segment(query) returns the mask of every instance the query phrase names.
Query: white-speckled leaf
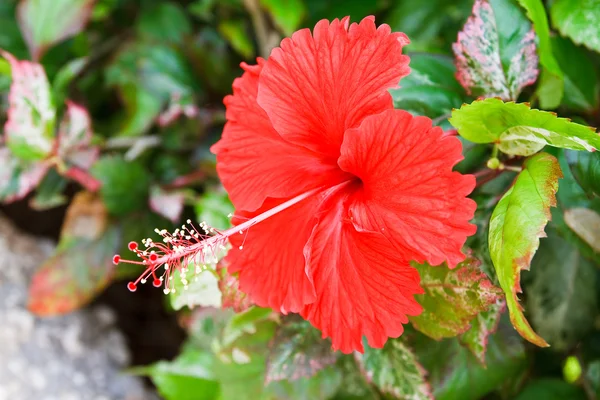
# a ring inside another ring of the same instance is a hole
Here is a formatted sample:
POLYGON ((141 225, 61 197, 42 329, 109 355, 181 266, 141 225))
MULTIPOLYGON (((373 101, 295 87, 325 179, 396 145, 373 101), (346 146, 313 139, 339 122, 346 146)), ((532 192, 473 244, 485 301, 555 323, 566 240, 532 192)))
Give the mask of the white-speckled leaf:
POLYGON ((5 137, 7 145, 16 157, 26 160, 41 160, 51 153, 53 147, 55 120, 55 109, 52 102, 50 87, 45 73, 41 65, 27 61, 20 61, 7 52, 0 52, 2 56, 8 60, 11 65, 12 81, 9 96, 8 120, 5 126, 5 137))
POLYGON ((485 366, 485 356, 487 351, 489 336, 496 332, 499 323, 501 314, 506 309, 506 302, 502 299, 500 299, 487 310, 478 314, 471 322, 471 328, 459 337, 459 340, 461 344, 471 351, 472 354, 479 360, 481 364, 485 366))
POLYGON ((366 379, 378 387, 381 392, 391 395, 395 398, 409 400, 433 400, 431 388, 426 379, 426 372, 417 359, 414 353, 404 344, 398 340, 389 340, 383 349, 375 349, 365 346, 365 354, 355 353, 357 360, 366 379))
POLYGON ((196 273, 193 268, 186 269, 181 269, 181 274, 177 272, 173 274, 173 285, 170 294, 171 305, 176 310, 186 307, 192 308, 196 306, 211 307, 221 308, 221 293, 218 286, 218 280, 211 267, 196 273))
POLYGON ((99 153, 99 149, 95 146, 91 146, 92 134, 91 120, 86 109, 79 105, 67 100, 67 109, 59 128, 58 137, 58 156, 64 161, 85 170, 89 169, 93 163, 97 160, 99 153))
POLYGON ((166 191, 158 186, 153 186, 150 191, 149 205, 152 211, 156 212, 157 214, 161 215, 175 223, 179 220, 184 207, 185 196, 183 191, 166 191))
POLYGON ((15 157, 7 147, 0 147, 0 202, 8 203, 23 198, 37 186, 47 172, 48 168, 44 163, 38 162, 33 162, 29 163, 15 157))
POLYGON ((502 152, 513 155, 528 156, 538 152, 546 145, 567 149, 592 151, 600 148, 600 137, 593 128, 574 123, 567 119, 558 117, 553 113, 532 109, 525 103, 504 102, 496 97, 477 101, 453 111, 450 122, 464 138, 476 143, 496 143, 502 152))
POLYGON ((467 21, 453 46, 457 70, 456 77, 468 93, 479 96, 492 97, 499 97, 505 100, 516 100, 523 88, 534 83, 538 75, 538 59, 535 42, 535 33, 519 6, 511 0, 475 0, 472 15, 467 21))

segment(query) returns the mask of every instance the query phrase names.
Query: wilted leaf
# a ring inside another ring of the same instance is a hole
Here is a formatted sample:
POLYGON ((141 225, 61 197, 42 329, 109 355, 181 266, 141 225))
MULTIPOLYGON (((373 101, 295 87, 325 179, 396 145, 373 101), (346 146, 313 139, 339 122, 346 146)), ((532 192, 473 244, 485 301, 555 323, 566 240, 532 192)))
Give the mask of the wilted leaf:
POLYGON ((552 19, 553 25, 560 31, 562 35, 571 38, 576 44, 582 44, 591 49, 600 52, 600 1, 596 0, 558 0, 553 3, 550 11, 552 19))
POLYGON ((89 193, 81 192, 74 200, 69 209, 62 229, 60 242, 54 254, 40 268, 33 277, 29 291, 29 301, 28 308, 37 315, 51 315, 68 313, 86 304, 110 282, 114 268, 112 256, 119 242, 118 229, 114 226, 107 226, 107 214, 101 201, 89 193))
POLYGON ((156 185, 151 187, 150 192, 149 205, 151 210, 165 217, 174 223, 177 223, 183 210, 184 206, 185 195, 183 191, 173 190, 175 191, 166 191, 156 185))
POLYGON ((458 36, 457 42, 453 46, 453 50, 456 57, 457 79, 469 93, 478 96, 499 97, 505 100, 516 100, 523 87, 533 84, 537 80, 538 70, 538 58, 536 53, 535 34, 529 22, 517 4, 511 0, 476 0, 473 9, 473 13, 458 36))
POLYGON ((448 114, 455 108, 459 108, 466 100, 466 96, 464 90, 456 80, 454 76, 455 68, 451 58, 439 55, 418 53, 411 56, 410 64, 411 72, 407 77, 403 78, 400 88, 390 90, 394 103, 395 108, 406 110, 415 115, 424 115, 432 118, 436 118, 448 114))
POLYGON ((471 326, 470 322, 481 312, 485 311, 499 300, 502 295, 502 290, 492 285, 485 274, 479 268, 480 262, 472 257, 468 259, 451 270, 444 265, 435 267, 425 264, 421 265, 413 264, 417 269, 421 278, 421 285, 426 293, 414 296, 423 308, 423 312, 418 316, 408 318, 415 328, 428 336, 438 340, 445 337, 454 337, 467 331, 471 326))
POLYGON ((222 308, 231 308, 238 313, 243 312, 253 305, 252 301, 248 295, 239 289, 239 279, 238 274, 231 274, 227 271, 227 267, 225 265, 225 261, 221 261, 217 267, 217 271, 219 275, 219 286, 222 296, 222 308))
MULTIPOLYGON (((582 257, 579 249, 557 235, 555 231, 548 229, 548 238, 542 239, 539 251, 534 258, 532 264, 531 282, 527 289, 527 304, 531 319, 538 332, 557 350, 565 350, 574 344, 593 328, 594 319, 598 311, 596 296, 596 269, 594 265, 582 257)), ((600 217, 596 215, 596 223, 600 217)))
POLYGON ((41 65, 27 61, 19 61, 7 52, 0 52, 0 54, 10 62, 12 73, 12 83, 9 95, 9 101, 8 120, 5 126, 5 135, 6 143, 14 155, 24 160, 38 160, 42 159, 51 153, 53 146, 55 118, 55 109, 52 103, 50 88, 46 75, 41 65))
POLYGON ((600 253, 600 214, 590 209, 584 208, 571 208, 573 209, 566 210, 564 214, 564 220, 567 225, 595 251, 600 253))
POLYGON ((284 319, 279 327, 271 344, 267 361, 266 382, 285 380, 292 381, 315 375, 318 371, 336 362, 337 356, 331 349, 331 342, 321 338, 321 333, 308 322, 296 316, 291 316, 284 319))
POLYGON ((486 365, 485 357, 487 350, 489 336, 496 332, 502 312, 506 309, 506 302, 502 299, 493 304, 489 309, 478 314, 471 322, 471 328, 459 337, 460 343, 472 352, 482 365, 486 365))
POLYGON ((20 27, 33 59, 37 61, 41 58, 47 49, 53 45, 80 32, 84 27, 90 16, 94 0, 21 0, 17 10, 17 15, 20 27))
POLYGON ((143 165, 137 162, 128 162, 120 157, 114 156, 106 156, 97 161, 91 170, 94 177, 103 183, 100 192, 107 209, 112 215, 123 215, 138 210, 144 209, 147 203, 147 198, 149 190, 150 177, 143 165))
POLYGON ((47 165, 42 162, 27 162, 16 158, 8 148, 4 147, 0 147, 0 202, 8 203, 23 198, 37 186, 43 178, 48 169, 47 165))
POLYGON ((423 366, 428 372, 428 379, 433 389, 433 395, 436 400, 478 400, 497 389, 502 385, 506 385, 513 381, 521 379, 527 368, 528 364, 524 346, 519 336, 515 334, 510 325, 501 323, 497 332, 489 336, 488 350, 486 358, 487 367, 482 366, 478 359, 467 349, 460 345, 457 339, 453 338, 437 342, 425 337, 417 338, 414 345, 415 353, 423 366))
POLYGON ((92 132, 91 120, 86 109, 79 105, 67 100, 67 107, 65 115, 60 125, 57 138, 58 144, 57 154, 61 159, 69 164, 85 170, 88 170, 97 159, 99 154, 99 148, 95 146, 91 146, 92 132))
POLYGON ((527 11, 527 15, 533 23, 535 31, 538 37, 538 52, 542 69, 540 76, 540 80, 537 91, 539 98, 541 108, 548 109, 553 109, 559 107, 563 94, 563 73, 554 55, 550 37, 550 30, 544 4, 541 0, 518 0, 522 7, 527 11))
POLYGON ((569 149, 590 151, 600 148, 600 137, 593 128, 571 122, 567 119, 558 117, 552 113, 529 108, 528 104, 506 103, 496 98, 489 98, 484 100, 476 101, 453 112, 450 122, 458 131, 461 136, 475 143, 497 143, 501 151, 508 154, 526 156, 531 155, 541 150, 545 145, 569 149))
POLYGON ((302 0, 260 0, 260 4, 266 9, 279 29, 287 36, 291 36, 300 26, 306 12, 305 6, 302 0))
POLYGON ((415 400, 428 399, 433 399, 430 386, 426 379, 426 372, 420 364, 412 351, 404 344, 399 340, 389 340, 386 344, 383 349, 373 349, 366 345, 364 354, 356 353, 357 359, 366 378, 379 388, 380 391, 400 399, 411 399, 415 400))
POLYGON ((549 207, 556 206, 555 194, 558 188, 558 179, 563 176, 557 159, 546 153, 540 153, 525 160, 523 164, 523 170, 518 176, 513 185, 500 200, 493 213, 490 221, 489 236, 489 245, 491 257, 501 286, 505 293, 510 314, 512 324, 522 336, 531 342, 539 346, 549 346, 544 340, 533 331, 523 314, 523 310, 517 298, 517 293, 521 292, 520 281, 520 271, 530 269, 531 261, 539 245, 539 238, 544 236, 544 227, 551 216, 549 207))

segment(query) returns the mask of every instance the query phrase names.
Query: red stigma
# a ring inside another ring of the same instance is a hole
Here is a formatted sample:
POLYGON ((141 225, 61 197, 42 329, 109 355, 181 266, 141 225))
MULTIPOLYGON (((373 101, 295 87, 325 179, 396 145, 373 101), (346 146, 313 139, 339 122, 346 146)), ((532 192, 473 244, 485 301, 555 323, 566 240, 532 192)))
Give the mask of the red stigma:
POLYGON ((159 279, 154 279, 153 284, 154 287, 160 287, 162 285, 162 281, 159 279))
POLYGON ((118 265, 121 259, 120 255, 114 255, 112 261, 114 265, 118 265))
POLYGON ((157 261, 158 257, 158 255, 154 253, 152 253, 151 255, 150 253, 149 259, 152 263, 153 262, 157 261))
POLYGON ((137 285, 133 282, 129 282, 127 285, 128 290, 132 292, 135 292, 137 289, 137 285))
POLYGON ((138 244, 134 241, 130 241, 128 245, 128 249, 131 251, 135 251, 138 247, 138 244))

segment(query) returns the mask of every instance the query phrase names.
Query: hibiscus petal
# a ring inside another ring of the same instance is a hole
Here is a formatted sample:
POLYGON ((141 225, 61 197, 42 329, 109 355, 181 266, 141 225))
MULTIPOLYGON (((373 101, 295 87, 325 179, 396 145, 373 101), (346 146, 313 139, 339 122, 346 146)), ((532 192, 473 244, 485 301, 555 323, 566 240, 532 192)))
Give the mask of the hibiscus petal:
POLYGON ((451 169, 462 158, 460 141, 455 137, 444 137, 441 128, 432 128, 431 120, 425 117, 414 117, 402 110, 389 110, 366 119, 361 126, 346 133, 339 162, 341 168, 358 176, 363 181, 363 188, 354 196, 350 211, 355 225, 358 229, 381 232, 391 241, 406 260, 427 261, 434 266, 446 261, 451 268, 464 259, 461 249, 467 237, 475 232, 475 226, 468 223, 476 208, 476 202, 465 197, 474 189, 476 179, 471 175, 463 175, 451 169))
POLYGON ((343 174, 333 160, 326 161, 319 155, 303 147, 291 144, 282 139, 273 129, 267 115, 256 102, 258 80, 264 61, 260 58, 256 66, 241 65, 246 71, 241 78, 236 79, 233 84, 234 94, 226 97, 224 101, 227 108, 227 120, 221 140, 212 147, 211 151, 217 155, 217 171, 222 182, 236 208, 253 211, 260 207, 267 197, 289 198, 308 190, 327 184, 337 184, 343 174))
POLYGON ((400 79, 409 73, 409 57, 402 54, 402 47, 410 42, 403 33, 392 33, 388 24, 376 28, 373 17, 367 17, 358 24, 354 23, 348 28, 348 17, 340 21, 336 19, 330 23, 326 19, 318 22, 312 34, 308 29, 301 30, 281 42, 281 47, 273 50, 261 74, 257 101, 267 113, 276 131, 285 139, 337 159, 345 130, 357 127, 366 116, 392 108, 392 99, 387 90, 397 86, 400 79))
MULTIPOLYGON (((228 271, 234 273, 239 271, 240 289, 249 295, 256 304, 263 307, 269 307, 282 312, 299 312, 305 304, 315 301, 315 294, 313 284, 305 270, 306 266, 303 250, 316 223, 315 215, 318 205, 318 198, 314 197, 305 200, 255 225, 248 230, 229 238, 233 247, 229 252, 226 259, 229 264, 228 271), (239 246, 244 246, 240 251, 239 246)), ((237 225, 279 204, 280 200, 267 199, 263 207, 254 213, 240 212, 233 222, 237 225)))
POLYGON ((305 248, 309 275, 313 278, 317 296, 317 300, 303 309, 302 316, 323 332, 323 337, 331 337, 333 348, 348 353, 356 350, 363 352, 362 336, 366 336, 370 347, 382 348, 388 337, 399 337, 403 331, 403 324, 409 323, 407 315, 417 315, 423 310, 413 296, 424 292, 419 284, 420 279, 417 271, 407 263, 396 256, 396 251, 392 245, 380 232, 359 232, 350 221, 344 198, 348 194, 340 193, 332 195, 328 201, 327 211, 324 213, 305 248))

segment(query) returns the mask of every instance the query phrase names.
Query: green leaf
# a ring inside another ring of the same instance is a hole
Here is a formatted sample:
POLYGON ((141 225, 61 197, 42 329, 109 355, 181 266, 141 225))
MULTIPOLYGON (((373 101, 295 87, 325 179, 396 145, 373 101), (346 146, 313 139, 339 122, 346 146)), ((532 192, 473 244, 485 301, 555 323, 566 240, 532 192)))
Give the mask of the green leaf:
POLYGON ((394 107, 408 111, 415 115, 423 115, 432 118, 437 118, 451 113, 452 109, 460 107, 466 100, 466 96, 464 90, 454 77, 455 69, 452 59, 449 57, 431 54, 413 54, 411 58, 410 67, 412 72, 402 80, 400 88, 390 90, 394 103, 394 107))
POLYGON ((106 211, 100 199, 87 192, 81 192, 75 197, 68 210, 62 229, 59 245, 53 255, 36 272, 30 285, 28 309, 38 315, 52 315, 68 313, 85 305, 110 283, 114 269, 112 257, 119 243, 119 233, 116 226, 108 225, 106 211))
POLYGON ((535 31, 538 37, 538 51, 540 59, 540 63, 543 67, 537 92, 540 100, 541 107, 545 109, 553 109, 559 106, 563 95, 563 73, 553 53, 552 45, 550 37, 550 31, 547 17, 544 5, 541 0, 518 0, 521 5, 526 11, 529 18, 533 23, 535 31))
POLYGON ((576 111, 591 111, 597 108, 599 104, 599 86, 598 73, 591 59, 583 48, 575 46, 570 40, 558 36, 552 37, 552 45, 556 59, 564 73, 564 93, 563 104, 576 111))
POLYGON ((326 399, 330 399, 337 391, 342 383, 342 372, 338 369, 333 367, 329 367, 318 372, 315 376, 308 378, 303 378, 293 381, 275 381, 270 383, 266 388, 270 394, 272 392, 275 399, 303 400, 326 399))
POLYGON ((264 7, 271 16, 274 22, 281 31, 287 36, 291 36, 299 27, 306 13, 306 9, 303 0, 260 0, 261 7, 264 7))
POLYGON ((566 399, 573 400, 584 400, 587 398, 584 391, 580 388, 558 379, 545 378, 531 381, 515 399, 516 400, 538 400, 542 399, 547 400, 562 400, 566 399))
POLYGON ((321 338, 321 333, 308 322, 296 316, 290 316, 282 321, 271 344, 267 361, 266 382, 285 380, 292 381, 305 377, 311 377, 324 368, 336 362, 337 356, 331 349, 331 342, 321 338))
POLYGON ((5 126, 5 135, 6 143, 14 155, 24 160, 41 160, 52 152, 54 140, 55 116, 56 112, 53 103, 49 83, 42 65, 26 61, 19 61, 10 54, 0 51, 1 55, 10 62, 12 75, 12 84, 10 89, 9 100, 8 120, 5 126))
POLYGON ((187 35, 192 33, 192 25, 187 15, 180 5, 176 3, 167 1, 159 3, 143 9, 138 19, 136 28, 139 35, 143 38, 151 41, 181 43, 187 35))
POLYGON ((524 87, 532 84, 536 81, 538 73, 538 60, 535 44, 535 34, 523 12, 514 0, 476 0, 473 9, 473 15, 467 21, 453 46, 457 68, 457 78, 470 95, 490 97, 499 97, 505 100, 516 100, 524 87))
POLYGON ((596 296, 596 269, 594 265, 582 257, 578 249, 561 237, 552 229, 548 229, 548 237, 542 240, 539 250, 532 262, 532 271, 529 277, 530 283, 527 287, 527 307, 530 313, 532 322, 538 332, 558 351, 566 350, 577 343, 581 338, 593 328, 594 319, 598 311, 596 296))
POLYGON ((478 400, 502 386, 522 379, 528 365, 524 346, 518 335, 511 329, 510 325, 501 323, 497 332, 489 337, 487 356, 487 367, 482 366, 475 356, 468 350, 460 345, 457 339, 445 339, 439 342, 434 341, 425 337, 415 340, 414 348, 419 360, 428 372, 428 380, 434 390, 433 395, 436 400, 478 400))
POLYGON ((218 27, 219 32, 225 37, 232 47, 235 50, 246 59, 250 59, 254 54, 254 46, 247 32, 245 24, 243 20, 228 20, 220 23, 218 27))
POLYGON ((37 188, 35 196, 29 201, 29 206, 36 210, 43 211, 60 206, 66 203, 68 199, 63 193, 63 192, 67 185, 68 181, 60 175, 53 169, 51 169, 41 182, 37 188))
POLYGON ((100 193, 109 213, 116 215, 122 215, 145 208, 148 196, 150 178, 143 165, 137 162, 127 162, 123 158, 116 156, 105 156, 95 163, 91 170, 94 177, 102 182, 100 193))
POLYGON ((52 91, 56 104, 62 104, 68 95, 69 86, 78 75, 83 72, 84 69, 88 64, 89 59, 86 57, 82 57, 71 60, 59 69, 52 81, 52 91))
POLYGON ((574 232, 594 250, 595 252, 600 253, 600 215, 592 209, 582 208, 572 208, 565 211, 564 216, 564 221, 569 228, 574 232))
POLYGON ((159 115, 163 105, 164 101, 150 92, 131 84, 121 87, 121 93, 125 108, 125 116, 119 129, 118 136, 138 136, 149 130, 159 115))
POLYGON ((161 361, 151 366, 133 371, 150 376, 153 382, 157 387, 160 394, 167 400, 214 400, 220 392, 219 383, 215 381, 216 378, 213 371, 215 360, 211 354, 202 352, 189 348, 171 362, 161 361))
POLYGON ((365 376, 382 392, 401 399, 408 398, 416 400, 425 399, 433 399, 431 392, 431 387, 425 378, 426 372, 420 364, 412 351, 404 344, 398 340, 389 340, 383 349, 373 349, 366 345, 364 354, 357 353, 356 357, 365 376))
POLYGON ((40 162, 27 162, 16 158, 8 148, 4 147, 0 147, 0 202, 7 203, 21 199, 31 192, 38 185, 45 175, 48 170, 48 166, 40 162))
POLYGON ((595 196, 600 197, 600 152, 593 152, 589 153, 585 152, 568 152, 567 156, 570 168, 575 178, 583 190, 591 196, 595 196))
POLYGON ((438 340, 445 337, 453 337, 465 332, 471 327, 470 322, 481 312, 485 311, 499 300, 502 294, 502 290, 492 285, 485 274, 479 268, 480 262, 473 258, 468 258, 451 271, 446 265, 434 267, 427 264, 413 264, 418 271, 421 278, 421 285, 424 290, 424 294, 416 295, 416 299, 423 308, 423 312, 418 316, 408 318, 414 327, 421 332, 434 339, 438 340))
POLYGON ((211 188, 209 187, 201 197, 197 201, 195 205, 197 220, 206 222, 209 226, 223 230, 231 227, 231 224, 229 214, 233 212, 234 208, 230 201, 226 192, 221 188, 211 188))
POLYGON ((19 3, 17 14, 20 27, 33 59, 37 62, 49 47, 67 38, 74 36, 84 28, 90 16, 94 0, 54 0, 50 2, 43 0, 24 0, 19 3))
POLYGON ((558 188, 558 179, 563 176, 557 159, 546 153, 540 153, 525 160, 523 164, 523 171, 519 173, 513 185, 501 199, 494 210, 490 221, 489 236, 489 245, 491 257, 501 286, 505 293, 510 314, 512 324, 523 337, 536 345, 544 347, 549 345, 533 331, 523 314, 522 308, 518 301, 517 294, 520 290, 520 270, 528 270, 532 259, 539 245, 539 238, 544 236, 544 228, 551 215, 549 207, 556 206, 555 194, 558 188))
POLYGON ((189 267, 181 270, 181 272, 175 275, 169 287, 169 296, 172 306, 176 311, 184 307, 193 308, 196 306, 211 307, 221 308, 221 293, 218 286, 218 280, 214 271, 214 266, 208 266, 196 269, 191 264, 189 267))
POLYGON ((600 1, 596 0, 557 0, 552 5, 550 12, 553 24, 560 32, 564 36, 571 38, 575 43, 582 44, 591 49, 600 52, 600 1))
POLYGON ((486 365, 485 357, 487 350, 489 336, 496 332, 502 312, 506 309, 506 302, 503 300, 499 300, 487 310, 480 313, 471 321, 471 328, 459 337, 460 343, 472 352, 482 365, 486 365))
POLYGON ((569 149, 590 151, 600 148, 600 137, 593 128, 571 122, 567 119, 558 117, 552 113, 529 108, 528 104, 506 103, 496 98, 491 98, 483 100, 476 101, 469 105, 465 105, 452 113, 451 123, 458 131, 461 136, 475 143, 497 143, 500 150, 507 154, 527 156, 537 153, 546 145, 569 149))

